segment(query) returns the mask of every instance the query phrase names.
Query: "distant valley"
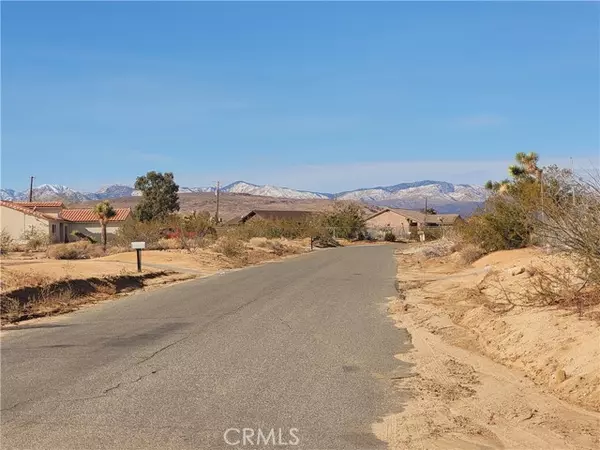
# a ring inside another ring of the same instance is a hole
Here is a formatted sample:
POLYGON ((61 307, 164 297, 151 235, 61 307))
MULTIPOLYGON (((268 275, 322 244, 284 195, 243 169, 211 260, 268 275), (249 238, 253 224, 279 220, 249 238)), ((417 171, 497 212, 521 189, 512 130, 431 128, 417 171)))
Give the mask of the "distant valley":
MULTIPOLYGON (((364 188, 336 193, 326 193, 300 190, 284 187, 254 184, 243 181, 237 181, 221 188, 221 192, 227 194, 242 194, 250 196, 270 197, 280 199, 313 200, 350 200, 359 201, 373 205, 417 209, 423 208, 427 198, 428 206, 435 208, 440 212, 450 212, 469 213, 485 200, 487 191, 481 186, 462 184, 456 184, 440 181, 425 180, 416 182, 368 188, 364 188)), ((133 202, 140 193, 130 186, 117 184, 104 187, 94 192, 78 191, 62 185, 43 184, 34 188, 33 193, 34 200, 42 201, 60 199, 69 203, 77 203, 95 201, 106 199, 125 199, 129 197, 133 202)), ((28 191, 19 192, 11 189, 0 189, 0 196, 3 200, 26 201, 29 195, 28 191)), ((180 194, 214 193, 214 187, 180 187, 180 194)))

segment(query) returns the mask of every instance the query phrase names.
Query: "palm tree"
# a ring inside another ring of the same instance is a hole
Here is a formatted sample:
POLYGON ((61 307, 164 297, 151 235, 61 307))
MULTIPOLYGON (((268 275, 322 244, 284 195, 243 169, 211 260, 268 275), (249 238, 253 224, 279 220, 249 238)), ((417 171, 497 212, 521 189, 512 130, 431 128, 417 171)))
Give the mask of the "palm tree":
POLYGON ((104 200, 96 205, 94 209, 96 214, 97 214, 102 231, 102 240, 103 250, 106 251, 107 239, 107 233, 106 229, 108 221, 113 217, 116 216, 116 212, 108 200, 104 200))

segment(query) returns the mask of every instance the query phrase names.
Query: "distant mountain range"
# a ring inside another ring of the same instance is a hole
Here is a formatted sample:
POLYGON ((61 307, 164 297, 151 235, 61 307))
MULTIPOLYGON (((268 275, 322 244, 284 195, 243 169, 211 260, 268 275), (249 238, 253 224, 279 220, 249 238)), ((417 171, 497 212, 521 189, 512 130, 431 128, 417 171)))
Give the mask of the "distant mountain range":
MULTIPOLYGON (((252 184, 244 181, 237 181, 221 188, 221 192, 272 197, 311 200, 309 199, 328 199, 353 200, 383 206, 410 208, 423 208, 426 197, 429 206, 437 209, 441 212, 469 212, 486 199, 486 190, 481 186, 462 184, 456 184, 440 181, 425 180, 416 182, 368 188, 364 188, 336 193, 326 193, 300 190, 284 187, 252 184)), ((33 199, 39 201, 61 199, 67 202, 77 202, 135 196, 141 194, 130 186, 117 184, 104 187, 94 192, 78 191, 62 185, 43 184, 33 189, 33 199)), ((3 200, 26 201, 29 195, 28 191, 17 192, 11 189, 0 189, 0 196, 3 200)), ((180 187, 180 193, 214 192, 214 187, 180 187)))

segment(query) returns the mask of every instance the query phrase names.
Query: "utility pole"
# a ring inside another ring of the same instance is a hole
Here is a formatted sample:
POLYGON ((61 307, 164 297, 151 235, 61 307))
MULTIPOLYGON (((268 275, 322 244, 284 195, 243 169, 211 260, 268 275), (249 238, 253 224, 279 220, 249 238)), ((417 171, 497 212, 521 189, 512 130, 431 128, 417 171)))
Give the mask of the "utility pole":
POLYGON ((574 166, 573 159, 574 158, 570 157, 571 167, 571 184, 572 198, 574 208, 576 204, 575 197, 575 185, 574 170, 574 166))
POLYGON ((216 205, 215 222, 218 226, 219 220, 219 211, 220 191, 220 181, 217 181, 216 184, 216 192, 215 190, 216 198, 216 205))
POLYGON ((33 200, 33 188, 34 176, 31 176, 30 179, 29 200, 30 204, 33 200))

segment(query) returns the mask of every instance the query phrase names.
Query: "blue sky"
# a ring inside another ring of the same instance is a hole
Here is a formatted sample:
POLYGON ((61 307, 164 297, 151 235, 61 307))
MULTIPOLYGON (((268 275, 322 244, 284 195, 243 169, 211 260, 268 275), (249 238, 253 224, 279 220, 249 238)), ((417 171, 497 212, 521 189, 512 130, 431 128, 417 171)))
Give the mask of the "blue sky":
POLYGON ((462 3, 199 3, 118 2, 2 3, 2 186, 25 190, 30 175, 36 175, 36 183, 64 184, 79 189, 95 189, 106 183, 131 183, 148 170, 173 171, 181 186, 201 186, 240 179, 313 190, 333 191, 427 179, 474 183, 505 176, 505 168, 516 151, 538 151, 544 163, 566 163, 573 156, 579 168, 600 163, 599 5, 590 2, 462 3))

